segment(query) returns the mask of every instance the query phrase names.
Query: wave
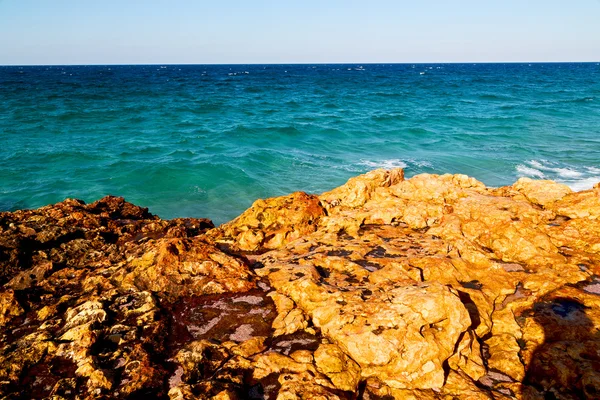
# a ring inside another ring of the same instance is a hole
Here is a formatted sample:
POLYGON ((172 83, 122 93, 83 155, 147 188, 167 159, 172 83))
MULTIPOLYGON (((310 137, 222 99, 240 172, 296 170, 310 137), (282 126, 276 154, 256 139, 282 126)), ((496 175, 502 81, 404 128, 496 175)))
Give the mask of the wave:
POLYGON ((543 171, 556 173, 559 177, 566 178, 577 178, 582 176, 582 173, 571 168, 567 167, 556 167, 556 163, 544 160, 539 161, 535 160, 533 160, 526 162, 533 167, 539 170, 543 171))
POLYGON ((600 182, 600 176, 596 176, 596 177, 587 178, 578 180, 573 182, 566 183, 572 190, 577 191, 587 190, 593 188, 596 184, 600 182))
POLYGON ((410 158, 411 159, 405 159, 405 161, 409 163, 411 165, 422 168, 433 168, 433 164, 431 162, 422 160, 418 160, 410 158))
POLYGON ((591 189, 596 183, 600 182, 600 168, 584 166, 578 167, 555 161, 543 160, 530 160, 518 165, 515 168, 519 177, 526 177, 542 179, 548 179, 565 184, 575 191, 591 189))
POLYGON ((407 168, 408 166, 406 163, 399 159, 389 159, 385 160, 374 161, 366 160, 361 160, 358 164, 363 165, 373 169, 380 168, 386 169, 403 168, 407 168))
POLYGON ((176 158, 177 157, 183 157, 187 158, 196 156, 196 152, 195 154, 192 150, 182 149, 176 149, 178 150, 174 150, 167 154, 167 156, 176 158))
POLYGON ((588 171, 593 174, 600 174, 600 168, 594 167, 585 167, 587 171, 588 171))
POLYGON ((378 168, 388 169, 401 168, 419 169, 426 168, 433 168, 432 162, 410 158, 406 158, 404 159, 392 159, 374 160, 370 160, 360 159, 359 165, 365 166, 371 169, 378 168))
POLYGON ((544 173, 534 168, 529 167, 521 164, 520 164, 516 166, 516 168, 517 172, 522 176, 532 177, 544 179, 545 177, 544 173))
POLYGON ((585 97, 577 98, 565 100, 556 101, 559 103, 584 103, 591 102, 595 100, 595 97, 589 96, 585 97))

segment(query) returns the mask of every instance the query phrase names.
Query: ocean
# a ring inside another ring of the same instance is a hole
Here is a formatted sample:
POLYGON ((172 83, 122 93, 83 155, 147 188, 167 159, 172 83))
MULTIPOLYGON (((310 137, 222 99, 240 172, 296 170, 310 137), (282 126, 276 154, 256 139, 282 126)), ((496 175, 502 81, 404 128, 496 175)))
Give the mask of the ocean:
POLYGON ((490 186, 510 185, 521 176, 556 180, 581 191, 600 181, 600 65, 596 63, 500 64, 163 65, 115 66, 0 66, 0 211, 33 208, 75 197, 90 202, 108 194, 119 195, 161 217, 210 217, 217 225, 235 217, 258 199, 299 191, 319 193, 343 184, 348 178, 375 168, 404 167, 407 176, 423 173, 460 173, 470 175, 490 186))

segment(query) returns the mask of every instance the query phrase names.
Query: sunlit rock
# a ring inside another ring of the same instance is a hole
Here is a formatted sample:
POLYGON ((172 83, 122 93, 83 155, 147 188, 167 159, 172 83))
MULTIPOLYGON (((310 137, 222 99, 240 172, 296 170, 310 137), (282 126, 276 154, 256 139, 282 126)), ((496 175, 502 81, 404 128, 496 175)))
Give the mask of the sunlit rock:
POLYGON ((600 398, 600 187, 577 193, 555 182, 521 179, 511 186, 492 189, 465 175, 419 175, 406 180, 402 170, 374 170, 320 196, 300 193, 258 201, 238 218, 216 229, 205 219, 162 220, 123 199, 109 196, 89 205, 72 199, 38 209, 0 213, 0 396, 10 398, 329 399, 382 398, 409 399, 571 399, 600 398))

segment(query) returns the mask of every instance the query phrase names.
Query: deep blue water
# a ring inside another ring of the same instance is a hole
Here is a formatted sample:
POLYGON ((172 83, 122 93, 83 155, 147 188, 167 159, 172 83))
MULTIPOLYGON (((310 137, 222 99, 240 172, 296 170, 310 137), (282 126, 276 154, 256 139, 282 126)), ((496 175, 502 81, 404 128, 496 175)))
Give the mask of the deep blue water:
POLYGON ((520 176, 556 179, 581 190, 600 180, 600 65, 596 63, 563 63, 555 64, 260 65, 210 66, 100 66, 0 67, 0 211, 36 207, 74 197, 90 202, 108 194, 120 195, 164 218, 183 216, 210 217, 218 224, 236 216, 256 199, 295 191, 320 192, 336 187, 350 177, 377 167, 405 166, 407 175, 422 173, 465 173, 493 186, 510 184, 520 176))

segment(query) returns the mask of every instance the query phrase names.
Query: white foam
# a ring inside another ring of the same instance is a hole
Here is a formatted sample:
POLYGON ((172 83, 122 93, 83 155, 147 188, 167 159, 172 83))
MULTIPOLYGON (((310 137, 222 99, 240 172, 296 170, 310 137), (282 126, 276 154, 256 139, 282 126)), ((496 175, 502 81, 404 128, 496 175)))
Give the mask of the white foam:
POLYGON ((570 187, 574 191, 579 191, 591 189, 596 184, 600 182, 600 176, 591 177, 582 179, 574 181, 559 181, 565 184, 570 187))
POLYGON ((419 168, 433 168, 433 164, 431 162, 423 160, 419 160, 411 158, 407 158, 403 159, 392 159, 372 161, 370 160, 364 160, 364 159, 359 162, 359 165, 363 165, 373 169, 376 168, 392 169, 395 168, 410 168, 414 167, 419 168))
POLYGON ((520 164, 516 166, 516 169, 519 174, 519 176, 523 176, 534 177, 543 179, 545 177, 544 173, 537 169, 525 166, 525 165, 520 164))
POLYGON ((406 161, 411 164, 413 164, 418 167, 422 167, 433 168, 433 164, 431 162, 427 161, 418 160, 412 159, 407 159, 406 161))
POLYGON ((399 159, 390 159, 386 160, 374 161, 365 160, 361 160, 360 164, 372 168, 383 168, 385 169, 404 168, 408 167, 406 163, 399 159))
POLYGON ((564 178, 578 178, 582 176, 583 175, 582 173, 569 168, 557 168, 553 170, 558 173, 558 175, 564 178))
POLYGON ((536 168, 543 169, 546 167, 539 162, 535 160, 531 160, 526 162, 531 165, 531 166, 536 168))
POLYGON ((519 176, 526 176, 534 178, 546 179, 550 179, 568 186, 575 191, 587 190, 592 188, 596 183, 600 182, 600 168, 594 167, 577 167, 563 163, 545 160, 530 160, 516 166, 516 169, 519 176))
POLYGON ((569 167, 561 167, 557 166, 556 167, 557 163, 545 160, 532 160, 525 162, 528 164, 538 170, 557 173, 560 177, 567 178, 578 178, 584 175, 583 173, 569 167))

